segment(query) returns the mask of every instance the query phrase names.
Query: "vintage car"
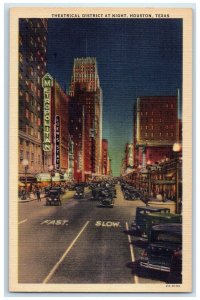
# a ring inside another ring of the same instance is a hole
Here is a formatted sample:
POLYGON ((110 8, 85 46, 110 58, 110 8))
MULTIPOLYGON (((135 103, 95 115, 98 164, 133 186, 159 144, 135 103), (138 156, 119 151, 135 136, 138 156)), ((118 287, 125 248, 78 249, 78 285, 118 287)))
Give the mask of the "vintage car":
POLYGON ((140 222, 140 228, 137 233, 137 235, 141 236, 143 239, 148 240, 150 236, 152 227, 155 225, 171 223, 182 223, 182 216, 179 214, 173 214, 169 212, 164 212, 160 211, 162 212, 152 212, 148 214, 144 214, 142 218, 141 217, 142 222, 140 222))
POLYGON ((167 213, 168 214, 170 213, 170 209, 166 208, 162 208, 149 206, 145 207, 146 206, 136 207, 136 215, 135 219, 131 224, 131 231, 136 234, 139 235, 140 235, 144 232, 144 228, 146 228, 146 217, 147 215, 151 215, 152 213, 165 214, 167 213))
POLYGON ((105 197, 107 198, 102 199, 100 203, 100 207, 114 207, 114 199, 110 197, 105 197))
MULTIPOLYGON (((173 224, 164 224, 153 226, 151 232, 151 236, 150 241, 148 247, 144 250, 140 256, 138 264, 139 271, 138 269, 139 276, 142 276, 147 273, 147 270, 152 270, 164 272, 168 275, 168 279, 172 268, 172 259, 175 253, 182 249, 182 224, 171 223, 173 224)), ((179 266, 179 274, 181 272, 179 266)))
POLYGON ((80 186, 77 185, 75 189, 74 199, 75 197, 75 199, 79 199, 84 198, 84 187, 80 185, 80 186))
POLYGON ((46 198, 46 205, 61 205, 60 192, 56 189, 50 189, 46 198))

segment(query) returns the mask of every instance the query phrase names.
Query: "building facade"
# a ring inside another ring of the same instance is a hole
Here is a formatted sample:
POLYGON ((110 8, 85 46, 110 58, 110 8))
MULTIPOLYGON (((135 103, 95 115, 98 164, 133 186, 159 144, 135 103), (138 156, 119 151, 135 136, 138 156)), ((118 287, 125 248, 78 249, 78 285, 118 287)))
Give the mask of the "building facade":
POLYGON ((27 160, 28 164, 27 169, 27 181, 30 182, 34 181, 35 177, 34 175, 43 171, 42 137, 43 109, 43 96, 42 83, 41 85, 42 78, 46 72, 47 56, 47 19, 36 19, 19 19, 19 87, 19 132, 19 180, 24 182, 25 178, 23 161, 27 160))
POLYGON ((56 80, 52 78, 50 74, 47 73, 43 78, 42 83, 44 91, 43 90, 44 98, 44 108, 43 113, 44 117, 43 128, 43 139, 44 171, 48 172, 50 166, 53 166, 54 171, 61 175, 68 174, 69 160, 69 147, 70 143, 69 126, 69 96, 65 93, 56 80))
POLYGON ((103 100, 102 91, 100 85, 98 72, 96 58, 86 57, 88 58, 75 58, 74 63, 70 89, 71 102, 70 105, 70 132, 74 145, 74 170, 75 178, 84 181, 93 174, 97 175, 101 175, 102 171, 102 104, 103 100), (74 115, 76 110, 79 117, 75 117, 74 115))
POLYGON ((108 161, 108 141, 105 139, 103 139, 102 142, 102 175, 108 175, 108 166, 109 168, 108 161))
POLYGON ((134 158, 134 165, 138 166, 141 165, 144 169, 146 166, 146 164, 152 164, 166 158, 173 158, 173 145, 180 140, 179 138, 180 132, 179 128, 178 111, 178 100, 177 96, 155 96, 153 97, 138 97, 134 109, 134 128, 133 133, 134 148, 133 152, 134 158))

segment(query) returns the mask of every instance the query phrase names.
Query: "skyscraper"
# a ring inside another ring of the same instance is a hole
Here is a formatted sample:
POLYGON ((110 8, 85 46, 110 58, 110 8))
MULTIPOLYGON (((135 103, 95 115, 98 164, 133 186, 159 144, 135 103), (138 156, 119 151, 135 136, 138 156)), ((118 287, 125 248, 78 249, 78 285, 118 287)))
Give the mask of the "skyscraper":
MULTIPOLYGON (((78 111, 81 111, 81 117, 77 118, 73 118, 73 123, 72 134, 74 141, 74 159, 75 163, 74 166, 76 174, 76 161, 80 161, 77 166, 81 175, 82 180, 84 180, 89 176, 93 174, 98 175, 102 173, 102 108, 103 98, 99 78, 96 58, 88 57, 84 58, 75 58, 70 88, 70 95, 76 104, 71 104, 71 108, 74 105, 79 107, 78 111), (73 128, 77 128, 78 128, 76 134, 73 128), (79 137, 79 141, 77 141, 78 135, 79 137), (76 149, 77 146, 79 150, 76 149)), ((71 109, 71 115, 73 114, 71 109)))
POLYGON ((20 19, 19 22, 19 98, 19 179, 23 181, 24 179, 24 169, 23 162, 26 158, 28 165, 27 179, 30 184, 34 180, 34 175, 43 170, 42 143, 42 132, 43 104, 42 87, 41 80, 46 72, 47 50, 47 20, 36 18, 34 19, 20 19))

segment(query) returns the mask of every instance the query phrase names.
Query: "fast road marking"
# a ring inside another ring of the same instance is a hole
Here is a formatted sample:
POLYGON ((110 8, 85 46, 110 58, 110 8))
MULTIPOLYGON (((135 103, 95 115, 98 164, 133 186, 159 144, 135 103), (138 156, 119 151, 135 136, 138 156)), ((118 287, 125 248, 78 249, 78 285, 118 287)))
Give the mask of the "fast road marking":
MULTIPOLYGON (((131 238, 129 234, 128 234, 128 238, 130 249, 131 254, 131 258, 132 262, 135 262, 135 258, 134 254, 133 245, 131 243, 131 238)), ((135 274, 133 277, 134 279, 134 283, 139 283, 138 278, 135 274)), ((126 223, 126 228, 127 232, 129 232, 129 227, 127 221, 126 223)))
POLYGON ((110 221, 96 221, 95 226, 98 227, 113 227, 115 228, 120 227, 120 222, 110 221))
POLYGON ((20 224, 25 223, 27 220, 28 219, 25 219, 19 222, 17 223, 20 224))
POLYGON ((60 265, 63 261, 74 245, 82 233, 88 225, 90 221, 87 221, 81 230, 73 241, 60 258, 59 260, 54 266, 46 277, 43 281, 43 283, 47 283, 52 277, 60 265))
POLYGON ((66 225, 67 227, 69 220, 48 220, 48 219, 43 221, 39 224, 42 225, 62 225, 60 226, 66 225))

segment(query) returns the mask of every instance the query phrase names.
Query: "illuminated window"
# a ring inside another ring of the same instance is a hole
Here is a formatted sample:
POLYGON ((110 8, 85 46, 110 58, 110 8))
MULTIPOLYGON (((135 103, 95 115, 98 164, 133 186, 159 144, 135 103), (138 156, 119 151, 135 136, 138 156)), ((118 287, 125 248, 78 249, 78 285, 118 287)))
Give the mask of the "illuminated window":
POLYGON ((28 109, 26 109, 25 114, 27 119, 29 119, 29 113, 28 109))

